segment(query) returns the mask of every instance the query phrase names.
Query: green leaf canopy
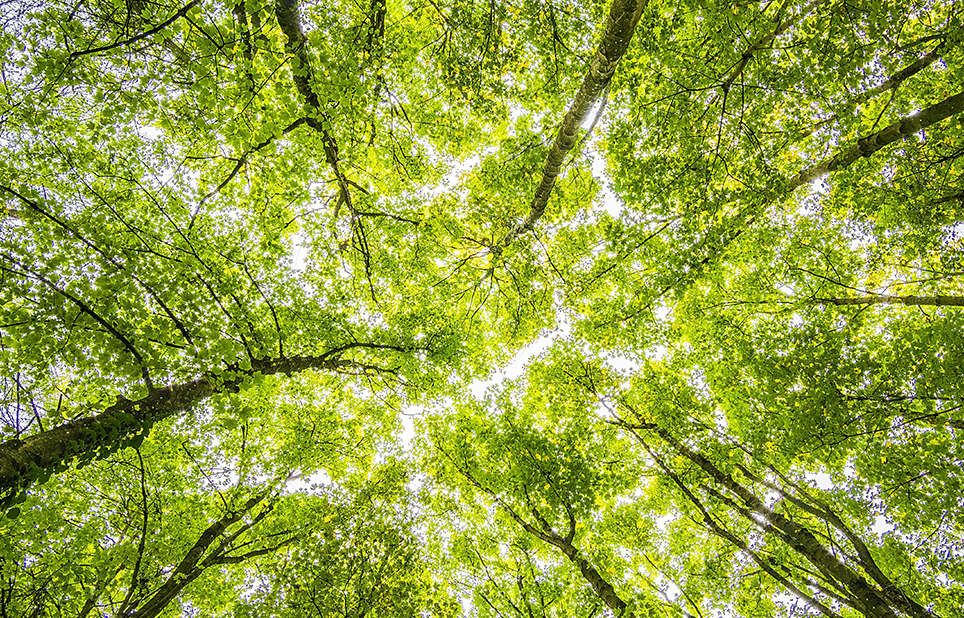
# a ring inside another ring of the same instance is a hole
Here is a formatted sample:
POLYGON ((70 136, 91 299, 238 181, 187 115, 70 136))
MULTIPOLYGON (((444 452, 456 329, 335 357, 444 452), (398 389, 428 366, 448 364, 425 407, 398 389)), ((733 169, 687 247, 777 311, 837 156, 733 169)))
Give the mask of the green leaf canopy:
POLYGON ((964 189, 964 31, 960 4, 946 0, 729 3, 620 0, 597 2, 433 0, 311 1, 24 0, 0 5, 0 509, 0 616, 265 616, 684 617, 949 618, 964 608, 962 433, 964 429, 964 189))

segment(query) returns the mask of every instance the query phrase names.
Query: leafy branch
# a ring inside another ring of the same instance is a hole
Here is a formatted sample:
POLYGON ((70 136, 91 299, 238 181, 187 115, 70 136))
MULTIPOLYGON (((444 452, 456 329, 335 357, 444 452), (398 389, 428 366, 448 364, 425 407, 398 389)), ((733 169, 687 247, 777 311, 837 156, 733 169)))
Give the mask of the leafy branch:
MULTIPOLYGON (((133 401, 118 395, 116 403, 92 416, 75 418, 61 425, 25 438, 9 440, 0 444, 0 507, 15 499, 16 491, 65 469, 69 461, 76 457, 83 463, 93 458, 98 452, 106 454, 128 445, 139 445, 147 431, 157 422, 188 410, 216 393, 236 392, 245 381, 257 375, 295 374, 311 370, 340 372, 347 368, 363 368, 366 373, 377 370, 373 365, 364 365, 339 358, 348 349, 363 349, 408 352, 413 348, 372 343, 356 342, 336 347, 318 356, 295 356, 283 358, 258 358, 230 365, 228 372, 206 374, 191 381, 151 389, 143 399, 133 401)), ((392 369, 378 369, 390 373, 392 369)))
POLYGON ((859 139, 857 143, 833 156, 811 166, 802 171, 785 185, 784 190, 789 192, 822 176, 847 167, 860 158, 870 156, 888 145, 916 134, 932 125, 954 116, 964 111, 964 91, 909 116, 904 118, 879 131, 859 139))
POLYGON ((192 0, 190 2, 169 18, 157 26, 128 39, 117 41, 111 44, 79 51, 71 52, 70 59, 73 59, 87 55, 98 53, 127 46, 136 43, 149 37, 163 30, 180 18, 186 16, 189 11, 200 3, 200 0, 192 0))
POLYGON ((565 536, 560 535, 537 509, 529 497, 526 487, 522 487, 523 494, 538 527, 526 519, 511 505, 492 489, 484 485, 472 474, 467 461, 460 465, 453 455, 437 443, 436 447, 464 478, 473 486, 488 496, 497 505, 501 508, 524 530, 529 534, 555 547, 562 552, 579 571, 582 576, 592 587, 597 596, 619 617, 633 618, 634 614, 629 609, 629 605, 619 596, 614 587, 595 567, 572 542, 575 534, 575 520, 570 506, 566 507, 570 529, 565 536))

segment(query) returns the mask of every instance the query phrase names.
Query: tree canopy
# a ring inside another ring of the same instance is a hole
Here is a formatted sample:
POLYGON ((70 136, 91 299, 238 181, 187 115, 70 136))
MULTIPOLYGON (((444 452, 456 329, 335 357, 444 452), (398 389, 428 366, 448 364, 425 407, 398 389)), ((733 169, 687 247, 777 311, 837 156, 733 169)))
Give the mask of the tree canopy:
POLYGON ((964 12, 953 0, 596 1, 516 0, 189 0, 19 0, 0 4, 0 441, 0 617, 281 616, 539 618, 569 617, 950 618, 964 609, 964 12))

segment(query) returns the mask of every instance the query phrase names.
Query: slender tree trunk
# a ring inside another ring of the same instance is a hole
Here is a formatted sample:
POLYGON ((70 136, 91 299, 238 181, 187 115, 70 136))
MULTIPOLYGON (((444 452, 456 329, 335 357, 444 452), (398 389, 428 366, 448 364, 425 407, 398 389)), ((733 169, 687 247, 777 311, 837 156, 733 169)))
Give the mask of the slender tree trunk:
POLYGON ((807 559, 822 573, 841 583, 853 596, 857 609, 868 618, 899 618, 879 592, 862 577, 840 561, 837 557, 821 544, 809 529, 782 515, 771 510, 755 495, 718 468, 701 454, 688 448, 664 429, 656 428, 655 432, 679 453, 697 465, 720 485, 738 497, 751 511, 756 512, 781 533, 790 547, 807 559))
POLYGON ((559 549, 579 570, 581 575, 592 587, 595 593, 618 618, 635 618, 634 612, 628 612, 627 603, 620 598, 612 584, 600 574, 593 564, 586 559, 572 542, 575 534, 575 520, 570 509, 569 531, 565 537, 556 532, 533 506, 532 513, 543 529, 538 528, 520 514, 492 490, 484 486, 466 469, 460 466, 452 456, 443 449, 439 448, 460 473, 475 487, 487 495, 529 534, 559 549))
POLYGON ((611 583, 600 574, 593 564, 584 558, 576 547, 565 539, 557 536, 555 541, 548 541, 561 550, 566 556, 579 570, 584 579, 590 584, 597 595, 614 613, 617 618, 634 618, 634 614, 627 611, 627 604, 619 597, 611 583))
MULTIPOLYGON (((785 196, 801 186, 820 177, 845 168, 861 157, 869 157, 887 145, 908 137, 930 126, 964 111, 964 91, 859 140, 852 146, 832 157, 805 169, 792 179, 776 181, 785 183, 776 189, 780 197, 785 196)), ((745 208, 737 216, 737 222, 727 222, 727 228, 720 233, 720 239, 704 239, 694 248, 693 253, 706 253, 704 257, 690 263, 688 268, 672 274, 674 281, 663 288, 655 298, 660 297, 682 281, 691 281, 701 272, 703 268, 730 245, 771 202, 766 200, 745 208)), ((913 65, 893 78, 905 78, 904 73, 919 70, 934 61, 929 57, 920 61, 923 66, 913 65)), ((940 304, 954 307, 957 303, 952 300, 958 297, 921 297, 925 299, 941 299, 940 304)), ((834 302, 830 300, 830 304, 873 304, 870 302, 834 302)), ((903 304, 939 304, 935 303, 917 303, 909 302, 903 304)), ((884 304, 889 301, 871 301, 884 304)))
POLYGON ((277 21, 287 40, 286 49, 293 57, 291 71, 296 88, 305 100, 306 123, 321 136, 326 161, 336 176, 340 191, 340 199, 351 206, 349 183, 339 165, 339 152, 338 145, 331 132, 332 120, 327 107, 323 105, 314 89, 314 77, 307 49, 307 38, 304 33, 298 4, 298 0, 275 0, 275 12, 277 21))
MULTIPOLYGON (((878 95, 890 90, 895 90, 905 81, 942 58, 943 42, 932 51, 910 65, 898 71, 889 77, 882 83, 859 94, 845 103, 844 110, 853 110, 858 106, 878 95)), ((811 135, 820 128, 829 124, 841 116, 841 112, 838 112, 816 123, 805 135, 811 135)))
MULTIPOLYGON (((663 428, 650 424, 635 426, 624 424, 627 429, 645 429, 653 431, 678 453, 699 467, 717 483, 746 505, 746 509, 737 508, 744 516, 760 525, 755 516, 761 517, 771 532, 808 561, 828 580, 837 582, 848 592, 854 607, 868 618, 899 618, 893 606, 899 607, 901 611, 920 618, 935 618, 934 613, 921 614, 922 608, 910 599, 904 600, 900 591, 893 589, 879 590, 846 564, 818 540, 811 530, 790 518, 772 510, 758 497, 719 468, 700 453, 692 450, 663 428)), ((866 565, 869 572, 877 565, 873 563, 866 565)), ((731 506, 736 507, 735 503, 726 499, 731 506)))
POLYGON ((269 550, 259 550, 243 556, 229 557, 225 553, 230 550, 230 545, 237 536, 246 531, 263 519, 270 507, 262 512, 251 521, 232 534, 225 536, 227 529, 239 521, 267 496, 265 492, 251 498, 237 511, 230 511, 209 526, 203 533, 157 591, 142 605, 138 608, 123 614, 125 618, 155 618, 191 583, 195 580, 208 568, 217 564, 234 563, 240 562, 250 556, 261 555, 280 548, 285 542, 269 550), (220 540, 219 544, 211 550, 212 546, 220 540))
POLYGON ((842 306, 853 305, 892 304, 898 304, 916 306, 964 306, 964 296, 900 296, 876 295, 867 297, 845 298, 815 298, 810 302, 817 304, 842 306))
POLYGON ((861 157, 868 157, 888 145, 911 136, 932 125, 954 116, 964 110, 964 91, 919 112, 903 119, 875 133, 862 138, 854 145, 832 157, 803 170, 784 187, 788 193, 805 184, 822 176, 847 167, 861 157))
POLYGON ((662 470, 674 483, 693 505, 700 511, 704 524, 713 534, 735 546, 748 556, 765 572, 799 598, 805 601, 828 618, 841 618, 836 612, 797 585, 787 576, 782 573, 762 555, 756 551, 743 539, 732 533, 713 517, 702 502, 657 453, 653 451, 637 433, 629 428, 632 433, 642 444, 644 448, 662 470))
POLYGON ((915 618, 933 618, 934 614, 909 597, 889 578, 881 570, 869 549, 863 541, 837 514, 832 508, 813 497, 805 488, 792 482, 771 466, 770 469, 787 485, 797 490, 805 500, 786 492, 775 484, 754 474, 741 464, 736 465, 750 478, 777 492, 782 498, 787 500, 802 510, 828 523, 842 533, 850 542, 856 552, 858 561, 861 567, 878 585, 884 596, 892 606, 897 608, 904 613, 915 618))
POLYGON ((596 51, 589 69, 564 118, 554 143, 548 154, 540 183, 530 205, 530 211, 525 220, 517 224, 491 249, 497 254, 520 236, 533 229, 537 221, 543 216, 556 179, 560 172, 565 158, 575 145, 580 127, 588 115, 591 109, 610 82, 619 62, 627 50, 637 23, 649 0, 614 0, 599 47, 596 51))
POLYGON ((572 542, 573 529, 568 536, 564 537, 556 533, 543 521, 544 530, 540 530, 519 516, 516 512, 493 493, 483 489, 492 497, 530 534, 558 548, 579 570, 581 575, 592 587, 597 596, 611 609, 618 618, 634 618, 634 614, 627 611, 627 604, 618 595, 614 587, 581 553, 579 549, 572 542))

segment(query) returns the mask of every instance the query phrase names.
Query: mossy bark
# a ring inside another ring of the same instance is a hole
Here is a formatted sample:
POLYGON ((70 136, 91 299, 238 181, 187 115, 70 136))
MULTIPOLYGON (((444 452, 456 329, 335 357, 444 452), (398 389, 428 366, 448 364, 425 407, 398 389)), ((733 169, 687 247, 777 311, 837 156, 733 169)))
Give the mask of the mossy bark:
MULTIPOLYGON (((309 370, 335 370, 353 365, 351 361, 341 360, 336 356, 351 345, 320 356, 254 360, 249 370, 244 371, 234 368, 235 378, 225 379, 205 375, 188 382, 152 389, 146 397, 136 401, 118 397, 116 403, 91 416, 73 419, 61 425, 22 439, 13 439, 0 444, 0 497, 6 497, 60 470, 76 458, 92 458, 100 449, 113 450, 123 446, 129 438, 150 429, 155 423, 186 411, 216 393, 236 391, 243 380, 257 373, 264 375, 300 373, 309 370)), ((389 346, 371 346, 376 348, 389 346)))

